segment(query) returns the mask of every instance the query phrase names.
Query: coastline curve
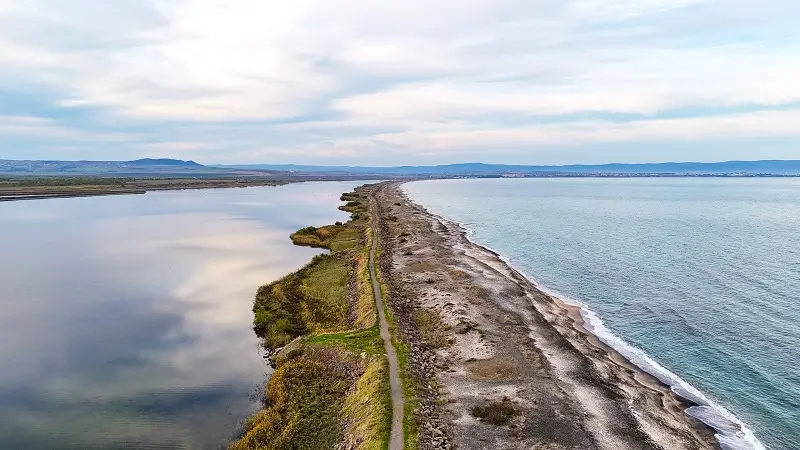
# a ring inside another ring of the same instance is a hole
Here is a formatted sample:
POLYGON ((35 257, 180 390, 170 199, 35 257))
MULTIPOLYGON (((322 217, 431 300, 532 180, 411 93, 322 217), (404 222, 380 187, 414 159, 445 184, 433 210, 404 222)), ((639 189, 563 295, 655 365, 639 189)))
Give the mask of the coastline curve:
POLYGON ((766 450, 765 446, 759 441, 754 432, 749 426, 726 408, 661 364, 643 350, 629 343, 609 329, 598 315, 585 302, 571 298, 549 287, 541 285, 536 279, 514 265, 512 260, 496 250, 474 239, 475 232, 469 225, 430 210, 412 198, 400 183, 399 193, 411 204, 421 209, 431 216, 456 227, 468 242, 494 255, 510 269, 555 301, 577 308, 584 323, 584 332, 594 337, 641 371, 655 378, 678 397, 694 404, 685 409, 684 413, 700 421, 715 431, 715 437, 719 446, 724 450, 766 450))

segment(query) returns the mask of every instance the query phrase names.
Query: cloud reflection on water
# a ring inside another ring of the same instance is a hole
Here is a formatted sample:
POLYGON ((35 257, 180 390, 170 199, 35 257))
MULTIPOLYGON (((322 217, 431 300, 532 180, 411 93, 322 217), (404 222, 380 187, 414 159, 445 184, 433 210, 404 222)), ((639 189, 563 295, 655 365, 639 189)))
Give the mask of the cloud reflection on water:
POLYGON ((0 298, 3 304, 0 355, 6 363, 0 374, 0 444, 39 448, 89 448, 117 447, 140 448, 217 448, 235 431, 236 423, 254 407, 251 395, 268 369, 257 352, 257 341, 250 328, 252 299, 257 287, 305 264, 317 250, 294 247, 286 236, 300 224, 323 223, 347 217, 334 209, 340 193, 354 185, 350 182, 260 189, 174 192, 155 195, 19 203, 0 206, 11 211, 0 222, 0 248, 6 256, 0 275, 0 298), (34 210, 52 206, 57 220, 46 222, 34 210))

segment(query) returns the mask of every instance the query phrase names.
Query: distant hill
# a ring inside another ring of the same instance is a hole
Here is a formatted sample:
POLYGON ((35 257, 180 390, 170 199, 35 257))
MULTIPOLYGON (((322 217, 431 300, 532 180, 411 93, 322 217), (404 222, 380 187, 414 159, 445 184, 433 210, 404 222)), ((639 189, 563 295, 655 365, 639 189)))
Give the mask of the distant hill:
POLYGON ((294 178, 325 177, 354 178, 451 177, 497 177, 501 176, 520 177, 588 176, 751 176, 800 176, 800 160, 735 161, 708 163, 685 162, 675 163, 576 165, 551 166, 468 163, 428 166, 405 166, 383 167, 297 165, 276 165, 270 164, 207 166, 195 162, 172 159, 147 158, 130 161, 70 161, 26 160, 0 160, 0 176, 47 176, 70 175, 95 176, 185 176, 189 177, 212 176, 257 176, 270 175, 294 178))
POLYGON ((159 166, 182 167, 204 167, 196 162, 190 160, 186 161, 173 159, 167 159, 163 158, 159 159, 145 158, 126 162, 125 164, 132 166, 159 166))
POLYGON ((685 162, 671 163, 623 164, 545 166, 539 165, 513 165, 469 163, 429 166, 405 166, 383 167, 289 165, 272 165, 268 164, 219 166, 229 168, 324 173, 343 173, 373 175, 412 176, 506 176, 520 175, 524 176, 589 175, 648 175, 800 175, 800 160, 765 160, 763 161, 735 161, 708 163, 685 162))
POLYGON ((30 175, 47 176, 70 175, 99 176, 170 176, 177 175, 190 176, 219 175, 240 172, 239 170, 204 166, 193 161, 185 161, 173 159, 155 159, 147 158, 131 161, 66 161, 44 160, 0 160, 0 174, 21 176, 30 175))

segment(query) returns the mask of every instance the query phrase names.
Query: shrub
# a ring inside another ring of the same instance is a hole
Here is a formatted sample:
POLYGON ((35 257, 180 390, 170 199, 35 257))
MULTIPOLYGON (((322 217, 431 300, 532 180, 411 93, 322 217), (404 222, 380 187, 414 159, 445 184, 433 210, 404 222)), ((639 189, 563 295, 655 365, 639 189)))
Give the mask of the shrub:
POLYGON ((517 415, 517 412, 512 403, 508 398, 504 398, 501 402, 491 402, 485 405, 480 406, 476 406, 471 409, 471 414, 475 417, 482 420, 487 423, 497 426, 506 425, 513 417, 517 415))
POLYGON ((424 308, 414 309, 411 315, 421 338, 423 345, 429 348, 444 348, 449 346, 449 342, 447 334, 448 326, 442 320, 439 314, 435 311, 424 308))
POLYGON ((317 230, 318 229, 314 226, 307 226, 297 231, 295 234, 314 234, 317 230))
POLYGON ((311 450, 332 448, 342 440, 341 412, 348 392, 361 372, 359 367, 342 359, 334 350, 310 349, 307 353, 286 361, 276 369, 268 384, 266 396, 266 409, 246 422, 244 436, 230 447, 234 450, 264 448, 279 450, 311 450))

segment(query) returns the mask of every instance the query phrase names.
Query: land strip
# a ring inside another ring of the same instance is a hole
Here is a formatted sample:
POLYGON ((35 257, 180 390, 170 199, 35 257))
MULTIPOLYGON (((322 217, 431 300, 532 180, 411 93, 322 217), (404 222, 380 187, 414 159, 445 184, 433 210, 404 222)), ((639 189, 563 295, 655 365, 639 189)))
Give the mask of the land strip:
POLYGON ((191 178, 187 177, 109 177, 87 176, 54 176, 43 177, 33 176, 13 178, 0 176, 0 201, 32 200, 37 199, 115 195, 143 194, 150 191, 225 188, 266 186, 278 186, 296 182, 315 181, 330 181, 353 180, 355 177, 345 174, 287 174, 255 175, 233 177, 205 176, 191 178))
POLYGON ((577 449, 718 449, 713 430, 683 412, 689 404, 656 379, 644 373, 585 329, 579 310, 544 293, 523 276, 509 267, 498 255, 469 241, 460 226, 437 217, 407 199, 397 183, 382 184, 375 192, 381 234, 381 275, 388 288, 388 304, 399 341, 408 353, 402 370, 413 381, 416 404, 412 418, 418 430, 418 449, 525 449, 548 450, 577 449))
POLYGON ((48 177, 44 178, 0 179, 0 201, 31 200, 38 199, 117 195, 143 194, 149 191, 223 188, 261 186, 275 186, 287 184, 289 180, 254 178, 158 178, 151 179, 84 177, 48 177))
MULTIPOLYGON (((348 450, 401 450, 402 432, 397 438, 398 427, 392 425, 392 415, 399 399, 400 420, 402 424, 402 393, 393 400, 390 383, 393 347, 382 340, 382 331, 388 331, 385 320, 380 325, 376 318, 384 313, 379 296, 381 287, 372 264, 378 247, 370 206, 369 187, 363 187, 341 196, 346 204, 340 208, 351 213, 350 221, 321 227, 308 226, 291 235, 294 244, 329 249, 330 253, 316 256, 307 266, 259 289, 254 304, 254 329, 268 351, 275 370, 267 384, 263 410, 248 420, 239 439, 231 445, 232 449, 310 450, 325 449, 348 450)), ((395 382, 398 365, 394 357, 395 382)))
POLYGON ((254 328, 269 352, 276 369, 267 385, 263 410, 249 420, 232 449, 430 450, 434 449, 635 450, 719 449, 713 430, 683 412, 690 404, 597 339, 585 327, 579 310, 545 293, 487 249, 470 242, 461 227, 424 210, 404 197, 399 183, 391 182, 361 188, 342 195, 343 209, 351 213, 351 221, 320 227, 306 227, 291 235, 295 244, 330 249, 330 253, 315 257, 306 267, 260 289, 254 305, 254 328))

